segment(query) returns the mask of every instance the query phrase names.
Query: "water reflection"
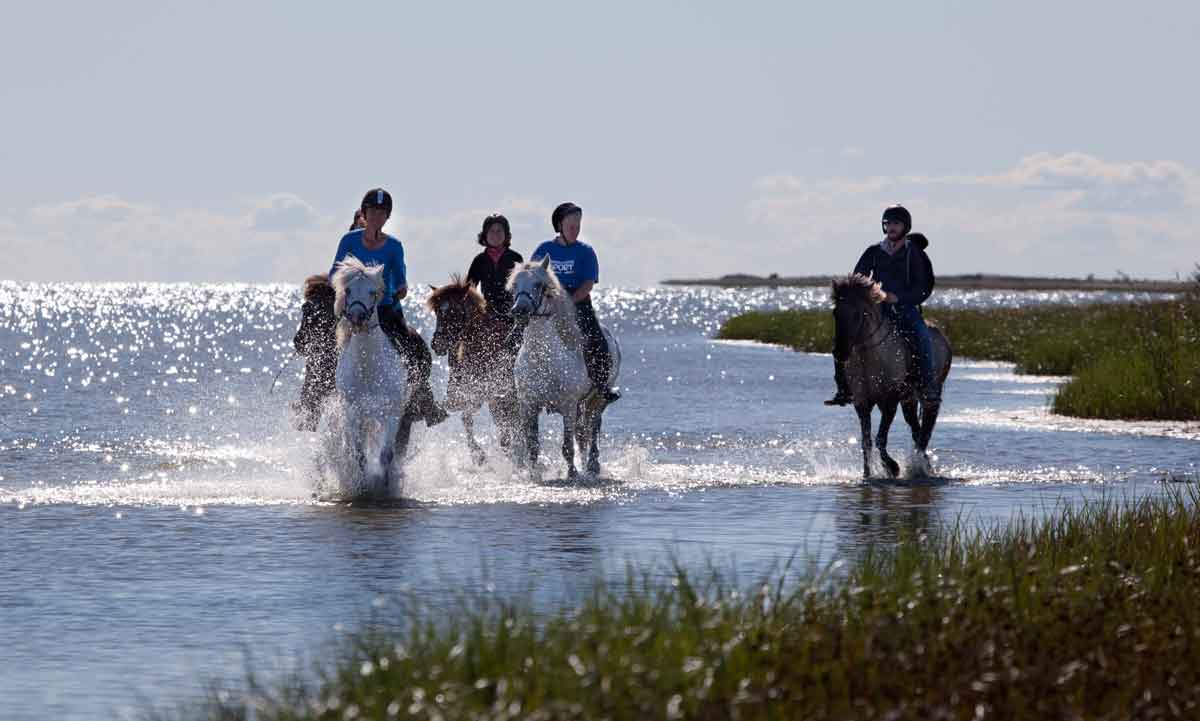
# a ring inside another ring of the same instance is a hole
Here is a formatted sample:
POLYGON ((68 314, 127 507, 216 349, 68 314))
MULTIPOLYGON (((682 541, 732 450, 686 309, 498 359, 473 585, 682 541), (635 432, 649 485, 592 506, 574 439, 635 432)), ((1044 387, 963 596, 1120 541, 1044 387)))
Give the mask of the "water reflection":
POLYGON ((902 484, 871 482, 836 489, 834 496, 834 517, 838 540, 837 549, 839 555, 852 556, 869 546, 892 544, 901 538, 918 536, 928 532, 941 518, 939 503, 942 499, 945 481, 936 481, 902 484))

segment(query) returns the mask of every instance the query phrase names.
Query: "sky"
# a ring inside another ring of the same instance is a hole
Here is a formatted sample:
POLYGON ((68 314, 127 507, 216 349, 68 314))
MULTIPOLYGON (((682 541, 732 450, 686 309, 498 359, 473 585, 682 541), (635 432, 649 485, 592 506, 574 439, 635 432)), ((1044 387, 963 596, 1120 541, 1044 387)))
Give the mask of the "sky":
POLYGON ((440 282, 469 266, 482 218, 500 211, 512 220, 515 250, 526 253, 551 235, 549 211, 565 199, 584 207, 583 236, 599 253, 602 285, 645 286, 669 278, 745 273, 803 275, 845 273, 880 234, 880 212, 895 201, 910 208, 938 274, 987 272, 1043 276, 1186 277, 1200 260, 1200 99, 1194 76, 1200 62, 1200 2, 779 2, 382 2, 334 3, 112 0, 104 3, 5 3, 0 49, 0 279, 55 281, 180 281, 297 282, 326 268, 365 190, 383 185, 397 201, 387 229, 405 244, 410 282, 440 282))

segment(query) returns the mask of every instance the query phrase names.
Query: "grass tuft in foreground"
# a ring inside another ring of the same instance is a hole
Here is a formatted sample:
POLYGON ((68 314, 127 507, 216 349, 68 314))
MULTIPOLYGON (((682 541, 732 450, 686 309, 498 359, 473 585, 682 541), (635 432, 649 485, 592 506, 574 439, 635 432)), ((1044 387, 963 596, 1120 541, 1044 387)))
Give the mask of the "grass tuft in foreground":
POLYGON ((680 568, 668 583, 631 579, 624 587, 599 587, 575 609, 544 618, 519 607, 483 601, 456 614, 420 615, 402 632, 364 634, 345 646, 313 681, 294 679, 269 689, 255 684, 248 695, 213 697, 182 717, 230 721, 241 719, 743 719, 1200 718, 1200 519, 1194 493, 1171 497, 1058 508, 1047 518, 979 532, 951 529, 940 535, 906 537, 894 546, 874 548, 832 575, 772 580, 740 592, 711 577, 699 583, 680 568))

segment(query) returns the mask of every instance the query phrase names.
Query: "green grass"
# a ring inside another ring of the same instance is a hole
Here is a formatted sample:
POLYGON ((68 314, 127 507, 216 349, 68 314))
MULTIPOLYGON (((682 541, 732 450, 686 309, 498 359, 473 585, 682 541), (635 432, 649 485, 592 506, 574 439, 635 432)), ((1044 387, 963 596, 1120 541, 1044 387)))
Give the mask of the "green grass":
POLYGON ((832 575, 810 572, 792 580, 783 575, 738 591, 711 575, 700 582, 679 569, 670 583, 631 579, 621 587, 600 586, 576 607, 544 617, 519 606, 482 601, 453 613, 414 613, 403 630, 358 634, 313 674, 270 685, 252 683, 248 694, 213 694, 206 702, 169 718, 223 720, 370 719, 866 719, 1200 718, 1200 522, 1195 492, 1156 498, 1051 509, 1046 519, 971 532, 954 527, 935 535, 908 535, 892 546, 872 548, 832 575))
MULTIPOLYGON (((1039 307, 1023 309, 973 310, 927 309, 926 317, 939 325, 951 341, 956 356, 1013 362, 1018 373, 1076 376, 1056 395, 1053 411, 1072 416, 1124 419, 1200 419, 1200 293, 1191 293, 1178 300, 1138 304, 1039 307)), ((827 311, 751 312, 729 319, 717 334, 719 338, 762 341, 784 345, 806 352, 830 352, 833 333, 832 315, 827 311)))

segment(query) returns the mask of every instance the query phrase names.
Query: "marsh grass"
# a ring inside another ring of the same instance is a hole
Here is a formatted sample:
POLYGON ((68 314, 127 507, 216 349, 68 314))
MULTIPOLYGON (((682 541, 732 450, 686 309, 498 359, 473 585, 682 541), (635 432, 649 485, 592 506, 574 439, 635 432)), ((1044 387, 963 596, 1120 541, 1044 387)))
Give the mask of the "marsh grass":
MULTIPOLYGON (((1061 388, 1053 403, 1054 412, 1074 416, 1119 419, 1200 419, 1200 291, 1194 290, 1177 300, 1139 304, 1064 306, 986 310, 926 309, 926 317, 940 326, 952 342, 956 356, 1013 362, 1018 373, 1076 376, 1061 388)), ((785 345, 805 352, 830 352, 834 324, 828 311, 751 312, 729 319, 718 333, 718 338, 760 341, 785 345)))
POLYGON ((406 628, 363 632, 342 645, 307 679, 297 676, 270 687, 251 681, 249 693, 211 695, 207 703, 169 718, 238 720, 333 719, 741 719, 1196 718, 1200 716, 1200 520, 1191 487, 1167 496, 1052 508, 1039 520, 1026 519, 981 531, 953 525, 933 535, 909 535, 893 545, 872 547, 842 567, 771 579, 737 590, 712 573, 698 580, 680 567, 668 581, 631 574, 624 584, 600 585, 575 607, 548 616, 485 598, 449 614, 411 610, 406 628))

